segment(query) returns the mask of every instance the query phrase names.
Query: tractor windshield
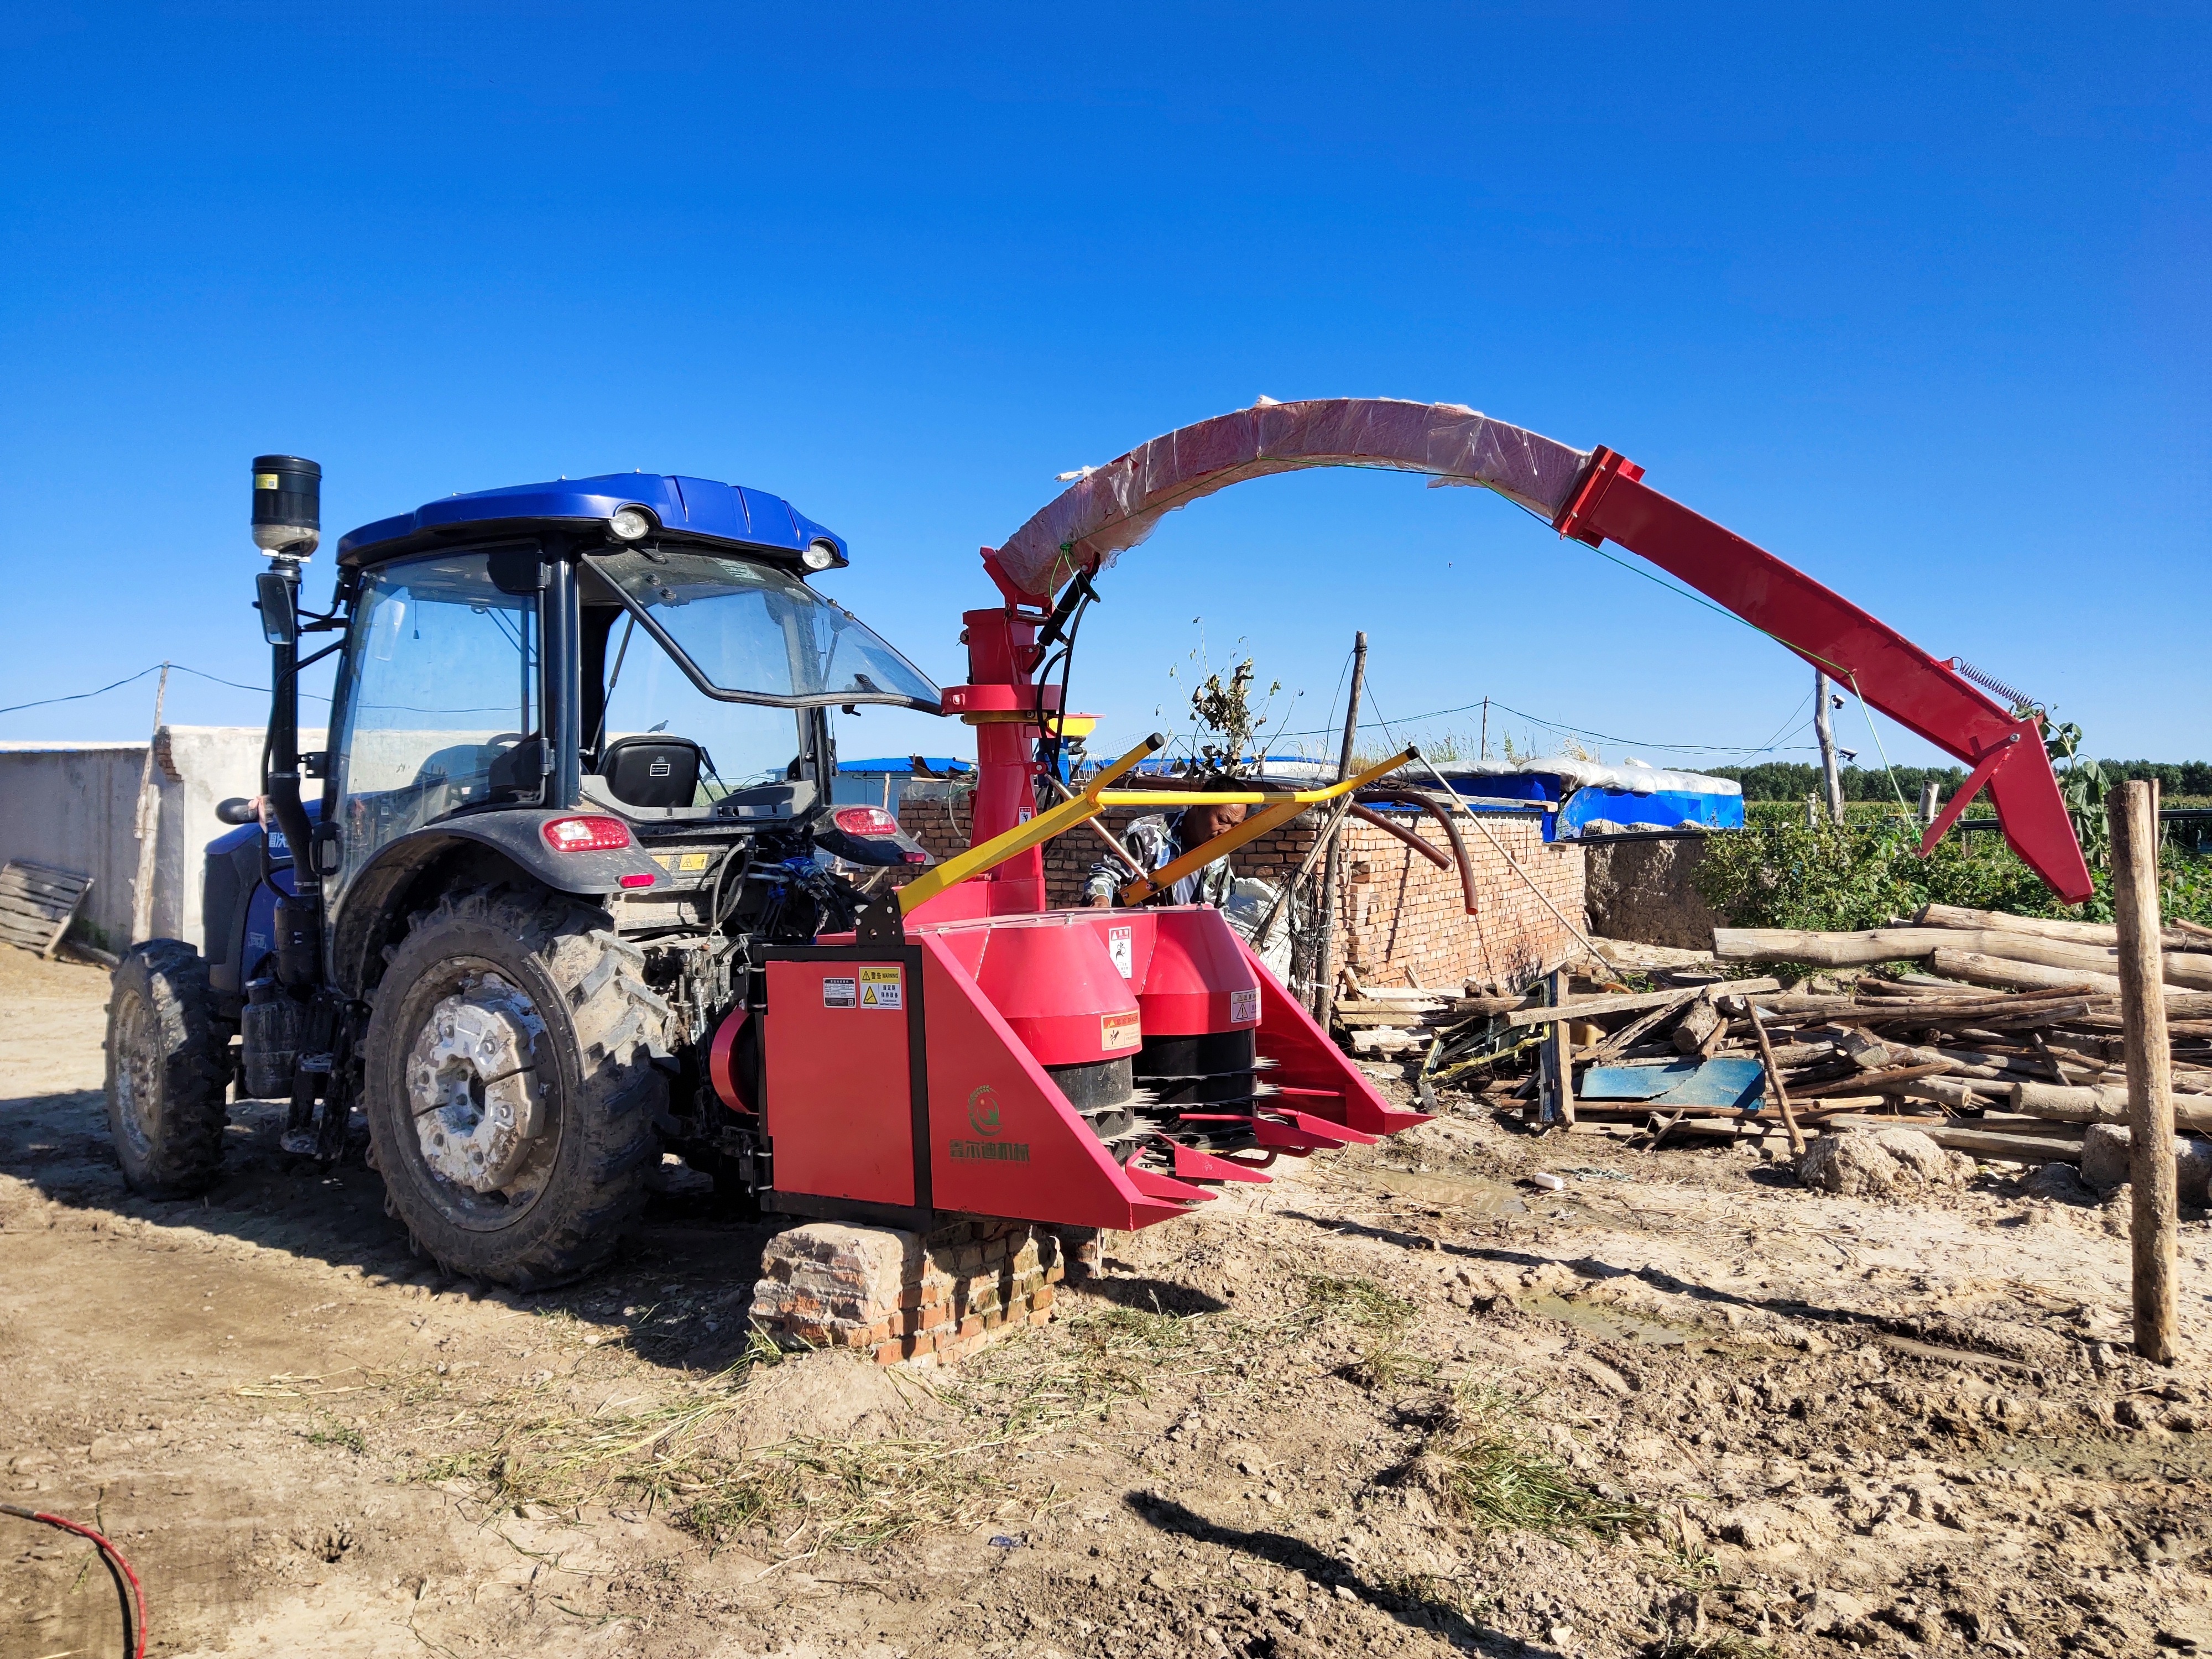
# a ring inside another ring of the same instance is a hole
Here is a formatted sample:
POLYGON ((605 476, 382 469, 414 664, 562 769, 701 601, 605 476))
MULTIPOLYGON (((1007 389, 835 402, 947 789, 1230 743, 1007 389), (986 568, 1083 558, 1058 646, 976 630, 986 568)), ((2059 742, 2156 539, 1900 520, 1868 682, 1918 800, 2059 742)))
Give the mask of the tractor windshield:
POLYGON ((750 560, 691 551, 637 549, 596 556, 589 561, 665 646, 717 694, 730 700, 797 706, 879 702, 939 712, 942 695, 925 675, 856 617, 781 568, 750 560))

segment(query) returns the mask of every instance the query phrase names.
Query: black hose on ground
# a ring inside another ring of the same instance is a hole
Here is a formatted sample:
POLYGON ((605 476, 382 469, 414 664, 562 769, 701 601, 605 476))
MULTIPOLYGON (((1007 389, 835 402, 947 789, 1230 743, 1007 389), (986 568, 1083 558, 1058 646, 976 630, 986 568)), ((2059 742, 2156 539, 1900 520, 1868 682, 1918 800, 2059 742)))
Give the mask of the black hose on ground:
POLYGON ((146 1626, 142 1583, 118 1548, 95 1529, 60 1516, 0 1501, 0 1513, 54 1527, 88 1539, 94 1544, 112 1571, 118 1571, 129 1585, 130 1597, 124 1601, 125 1620, 124 1645, 125 1659, 145 1659, 146 1626))

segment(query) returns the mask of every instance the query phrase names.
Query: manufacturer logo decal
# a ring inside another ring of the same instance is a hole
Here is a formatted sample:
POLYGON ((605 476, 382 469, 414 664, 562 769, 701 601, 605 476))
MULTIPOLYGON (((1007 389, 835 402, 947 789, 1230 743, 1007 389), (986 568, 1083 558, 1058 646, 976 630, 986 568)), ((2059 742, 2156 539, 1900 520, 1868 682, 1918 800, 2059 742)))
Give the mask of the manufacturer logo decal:
POLYGON ((1141 1044, 1140 1013, 1133 1012, 1109 1013, 1101 1015, 1102 1048, 1109 1051, 1136 1048, 1141 1044))
POLYGON ((977 1134, 996 1136, 1000 1127, 998 1099, 995 1088, 986 1083, 979 1086, 969 1096, 968 1114, 971 1127, 977 1134))
POLYGON ((858 988, 856 980, 848 977, 826 977, 822 981, 823 1006, 831 1008, 853 1008, 858 1006, 858 988))
POLYGON ((902 1009, 902 969, 896 966, 884 967, 864 967, 859 969, 860 1007, 897 1011, 902 1009))
POLYGON ((1230 999, 1230 1019, 1232 1024, 1256 1024, 1260 1018, 1259 992, 1256 988, 1232 991, 1230 999))
MULTIPOLYGON (((948 1145, 951 1160, 1028 1164, 1030 1150, 1028 1144, 994 1139, 952 1139, 948 1145)), ((972 1129, 980 1136, 998 1137, 1002 1129, 998 1095, 993 1086, 985 1083, 969 1093, 967 1115, 972 1129)))

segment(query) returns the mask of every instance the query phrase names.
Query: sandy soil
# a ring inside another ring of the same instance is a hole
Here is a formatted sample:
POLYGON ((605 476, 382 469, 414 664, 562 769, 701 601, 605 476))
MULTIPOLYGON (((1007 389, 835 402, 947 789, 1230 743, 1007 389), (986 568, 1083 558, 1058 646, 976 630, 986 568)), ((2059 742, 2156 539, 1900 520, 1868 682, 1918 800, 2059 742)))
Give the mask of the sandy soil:
MULTIPOLYGON (((1904 1204, 1820 1196, 1743 1152, 1630 1152, 1596 1135, 1531 1140, 1468 1115, 1231 1192, 1189 1220, 1108 1240, 1108 1272, 1035 1330, 948 1374, 887 1374, 830 1354, 748 1364, 744 1314, 763 1231, 720 1219, 678 1171, 618 1269, 561 1292, 522 1299, 440 1281, 410 1257, 366 1170, 325 1175, 279 1152, 270 1114, 241 1108, 225 1182, 204 1200, 156 1206, 129 1196, 112 1168, 100 1106, 101 973, 0 956, 0 1491, 105 1526, 146 1578, 154 1653, 238 1655, 1104 1655, 1974 1653, 2137 1656, 2212 1648, 2205 1346, 2212 1333, 2212 1228, 2184 1224, 2185 1365, 2162 1372, 2126 1355, 2124 1209, 2001 1170, 1904 1204), (1539 1168, 1568 1177, 1556 1196, 1524 1182, 1539 1168)), ((0 1518, 0 1656, 112 1654, 121 1631, 114 1590, 80 1543, 0 1518)))

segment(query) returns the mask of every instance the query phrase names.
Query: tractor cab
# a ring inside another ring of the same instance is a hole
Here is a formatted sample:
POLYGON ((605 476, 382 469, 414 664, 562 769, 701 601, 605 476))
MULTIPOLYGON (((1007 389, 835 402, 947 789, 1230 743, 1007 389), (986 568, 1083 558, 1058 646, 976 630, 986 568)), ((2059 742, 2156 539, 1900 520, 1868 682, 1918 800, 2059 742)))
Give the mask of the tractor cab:
MULTIPOLYGON (((523 811, 597 812, 620 820, 646 860, 656 879, 621 888, 641 904, 676 906, 660 922, 678 925, 686 895, 739 833, 817 826, 825 817, 835 762, 829 711, 882 702, 939 713, 941 695, 924 673, 808 580, 848 563, 845 543, 772 495, 709 481, 631 473, 454 496, 352 532, 339 545, 350 625, 332 723, 323 854, 332 913, 406 838, 433 829, 467 836, 478 819, 523 811)), ((614 830, 541 836, 549 852, 605 852, 614 830)))

